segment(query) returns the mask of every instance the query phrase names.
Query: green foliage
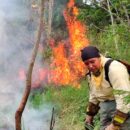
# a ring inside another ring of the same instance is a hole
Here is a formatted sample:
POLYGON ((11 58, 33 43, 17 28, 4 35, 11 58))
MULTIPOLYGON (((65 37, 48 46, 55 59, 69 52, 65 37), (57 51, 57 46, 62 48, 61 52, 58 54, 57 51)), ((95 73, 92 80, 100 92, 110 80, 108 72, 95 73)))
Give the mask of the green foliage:
POLYGON ((49 59, 52 55, 52 50, 48 45, 44 50, 43 55, 42 53, 43 59, 49 59))
MULTIPOLYGON (((53 13, 53 17, 52 26, 55 32, 56 30, 57 32, 57 27, 59 30, 59 27, 62 31, 66 31, 66 25, 65 20, 63 14, 64 8, 65 10, 67 3, 70 1, 68 0, 56 0, 54 6, 53 13)), ((75 0, 75 3, 80 4, 82 3, 82 0, 75 0)))
POLYGON ((58 7, 54 7, 54 11, 55 10, 53 14, 53 20, 52 25, 54 30, 57 28, 64 26, 65 28, 65 21, 63 15, 63 11, 64 5, 60 5, 60 3, 58 7))
POLYGON ((113 26, 110 26, 106 28, 108 31, 101 33, 101 39, 99 39, 103 41, 99 41, 103 49, 104 48, 108 48, 110 49, 106 49, 106 50, 108 54, 109 55, 116 58, 122 59, 126 60, 124 59, 128 60, 128 58, 130 55, 129 51, 128 50, 130 49, 129 46, 130 37, 129 33, 130 35, 129 29, 126 25, 122 24, 118 24, 120 25, 115 25, 115 35, 113 35, 112 30, 113 30, 113 26), (115 40, 116 40, 118 48, 119 54, 115 52, 115 40))
MULTIPOLYGON (((128 10, 130 9, 129 7, 130 3, 130 1, 128 0, 121 0, 119 1, 115 0, 111 0, 110 5, 111 5, 111 9, 113 13, 113 14, 115 17, 115 19, 118 19, 119 16, 121 18, 119 19, 126 20, 126 13, 124 8, 125 6, 126 10, 128 10)), ((129 11, 128 11, 128 15, 129 13, 129 11)))
POLYGON ((79 14, 78 19, 82 21, 87 24, 87 27, 88 25, 90 29, 91 27, 91 26, 95 25, 99 27, 103 27, 102 28, 110 22, 109 19, 108 12, 104 11, 103 9, 98 7, 99 6, 93 6, 95 7, 86 5, 86 8, 80 9, 80 16, 79 14))
MULTIPOLYGON (((84 104, 82 104, 82 103, 87 101, 88 97, 86 96, 88 92, 87 91, 87 84, 84 80, 84 82, 82 82, 82 85, 80 89, 72 87, 73 86, 63 86, 56 88, 53 87, 49 88, 45 95, 46 97, 46 101, 49 102, 49 100, 55 103, 60 103, 62 107, 65 107, 66 106, 71 108, 72 107, 72 110, 75 105, 80 107, 76 108, 75 108, 74 112, 77 108, 78 109, 78 113, 82 114, 81 113, 82 109, 83 111, 84 104), (71 107, 71 104, 76 104, 72 106, 71 107)), ((69 109, 66 111, 70 111, 69 109)), ((85 104, 86 106, 86 103, 85 104)))
POLYGON ((130 1, 128 0, 119 1, 115 0, 111 0, 109 1, 110 9, 110 11, 108 10, 108 5, 106 1, 94 1, 92 2, 91 0, 91 4, 87 5, 87 4, 81 7, 80 10, 80 15, 78 16, 78 20, 79 19, 85 23, 86 23, 86 24, 89 28, 94 29, 96 26, 98 32, 99 30, 100 32, 99 28, 104 29, 104 27, 109 26, 111 23, 111 18, 110 16, 112 15, 114 22, 114 23, 118 24, 122 24, 122 23, 126 22, 127 25, 128 23, 128 18, 130 15, 130 1), (112 14, 110 14, 110 12, 111 10, 112 14))
POLYGON ((114 57, 112 58, 118 59, 122 59, 122 60, 130 62, 130 58, 129 60, 130 54, 130 41, 129 43, 130 39, 130 33, 129 29, 130 29, 126 24, 126 23, 122 24, 115 24, 114 26, 110 25, 105 27, 103 31, 102 29, 101 32, 97 32, 97 31, 93 29, 94 30, 89 30, 89 38, 91 42, 91 44, 93 44, 97 46, 99 49, 100 47, 101 52, 107 56, 114 57), (118 49, 117 51, 115 45, 115 40, 116 41, 118 49), (113 28, 115 32, 113 35, 113 28))
POLYGON ((44 93, 38 92, 40 91, 33 93, 30 97, 30 105, 32 105, 34 107, 39 109, 43 104, 53 104, 54 107, 56 112, 57 113, 59 118, 57 119, 58 123, 57 129, 68 130, 72 130, 73 127, 73 130, 78 130, 82 128, 83 130, 84 124, 85 112, 88 99, 88 90, 86 81, 82 81, 81 86, 81 88, 75 88, 71 86, 65 86, 57 87, 47 86, 47 89, 45 89, 44 93))
POLYGON ((64 86, 64 87, 60 89, 56 89, 59 91, 56 91, 54 99, 61 104, 61 109, 59 115, 60 118, 59 121, 60 124, 59 129, 70 130, 73 128, 75 130, 78 128, 79 129, 80 129, 84 126, 83 124, 83 120, 85 116, 85 111, 87 102, 87 98, 89 98, 85 95, 87 95, 87 89, 85 85, 83 88, 83 86, 79 89, 68 86, 64 86))
MULTIPOLYGON (((84 120, 86 116, 85 111, 86 113, 86 107, 88 100, 89 94, 87 83, 85 80, 81 82, 81 87, 79 88, 75 88, 71 86, 62 86, 58 87, 52 86, 46 86, 44 92, 38 91, 34 91, 30 97, 30 105, 34 107, 35 108, 39 109, 45 104, 50 104, 54 106, 55 110, 55 114, 57 115, 57 119, 56 120, 58 125, 56 125, 57 128, 55 129, 60 130, 80 130, 84 130, 84 120)), ((99 127, 99 116, 98 116, 95 118, 96 126, 94 129, 95 130, 99 127)))
POLYGON ((56 30, 58 28, 65 28, 66 26, 65 21, 63 15, 63 11, 68 1, 69 0, 56 0, 54 6, 53 12, 53 16, 52 25, 54 30, 56 30))
POLYGON ((128 104, 130 103, 130 92, 124 99, 125 103, 128 104))
POLYGON ((114 94, 117 95, 124 95, 124 99, 123 97, 125 103, 127 104, 130 103, 130 92, 125 91, 121 90, 114 90, 114 94))
POLYGON ((35 108, 39 109, 44 103, 44 101, 42 97, 43 97, 43 94, 38 92, 36 93, 32 93, 34 94, 30 95, 29 101, 30 99, 30 107, 31 105, 34 109, 35 108))

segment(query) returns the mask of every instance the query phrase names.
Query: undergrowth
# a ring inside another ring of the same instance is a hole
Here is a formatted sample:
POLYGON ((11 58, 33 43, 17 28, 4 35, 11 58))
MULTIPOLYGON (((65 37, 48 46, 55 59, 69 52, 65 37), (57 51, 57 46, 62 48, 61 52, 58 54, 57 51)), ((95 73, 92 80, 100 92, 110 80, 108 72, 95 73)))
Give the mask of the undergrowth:
MULTIPOLYGON (((59 86, 61 87, 47 86, 46 89, 42 93, 38 92, 35 91, 35 94, 32 94, 32 96, 30 96, 31 105, 36 108, 39 108, 45 104, 52 104, 55 110, 55 130, 84 130, 84 120, 86 116, 86 106, 88 102, 88 96, 89 98, 87 82, 86 81, 82 81, 81 86, 80 88, 76 88, 71 86, 59 86)), ((99 125, 98 117, 96 117, 95 122, 96 122, 96 126, 94 130, 98 130, 97 129, 99 125)))

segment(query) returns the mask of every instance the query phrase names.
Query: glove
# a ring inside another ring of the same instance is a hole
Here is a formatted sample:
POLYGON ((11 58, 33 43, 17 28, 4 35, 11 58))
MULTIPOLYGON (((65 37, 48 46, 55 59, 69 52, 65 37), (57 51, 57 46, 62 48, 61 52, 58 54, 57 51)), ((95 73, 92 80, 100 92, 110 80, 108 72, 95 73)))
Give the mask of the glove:
POLYGON ((129 115, 118 110, 116 110, 116 112, 112 122, 115 126, 120 126, 127 120, 128 116, 129 115))
POLYGON ((98 104, 96 105, 93 103, 89 102, 86 114, 90 116, 95 116, 98 112, 99 108, 98 104))
POLYGON ((85 130, 88 130, 93 128, 93 116, 91 116, 87 115, 85 121, 85 130))
POLYGON ((85 121, 85 130, 89 130, 91 128, 92 130, 93 124, 93 116, 91 116, 87 115, 85 121))
POLYGON ((91 116, 87 115, 85 121, 85 123, 89 124, 93 124, 93 116, 91 116))
POLYGON ((106 127, 105 130, 120 130, 120 127, 119 126, 115 126, 115 125, 111 123, 111 124, 106 127))

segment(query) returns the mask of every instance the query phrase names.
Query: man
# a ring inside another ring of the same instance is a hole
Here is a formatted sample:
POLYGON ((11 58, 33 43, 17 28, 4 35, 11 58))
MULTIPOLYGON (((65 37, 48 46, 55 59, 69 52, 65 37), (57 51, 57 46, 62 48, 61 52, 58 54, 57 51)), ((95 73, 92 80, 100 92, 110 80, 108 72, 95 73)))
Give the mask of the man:
POLYGON ((129 114, 130 108, 130 104, 126 103, 125 98, 126 100, 126 96, 129 96, 130 99, 130 86, 129 75, 126 66, 119 62, 115 60, 110 64, 108 74, 110 82, 107 81, 105 77, 105 68, 104 70, 105 63, 111 58, 107 58, 100 54, 99 50, 96 47, 92 46, 88 46, 81 50, 81 56, 82 60, 87 67, 89 71, 87 75, 90 91, 89 101, 87 109, 87 114, 85 122, 88 124, 92 124, 94 116, 99 112, 100 116, 100 121, 101 125, 100 130, 130 130, 130 112, 129 114))

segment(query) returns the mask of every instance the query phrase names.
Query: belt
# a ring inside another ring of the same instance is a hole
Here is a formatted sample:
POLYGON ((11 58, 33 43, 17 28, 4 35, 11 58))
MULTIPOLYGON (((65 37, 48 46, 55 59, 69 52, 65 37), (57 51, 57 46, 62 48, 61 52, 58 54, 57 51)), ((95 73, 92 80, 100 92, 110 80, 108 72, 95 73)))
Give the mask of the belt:
POLYGON ((104 100, 106 101, 102 101, 105 102, 111 102, 116 100, 104 100))
POLYGON ((128 117, 130 117, 130 112, 128 112, 128 117))

